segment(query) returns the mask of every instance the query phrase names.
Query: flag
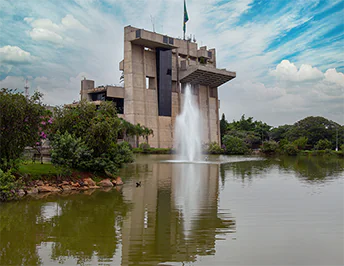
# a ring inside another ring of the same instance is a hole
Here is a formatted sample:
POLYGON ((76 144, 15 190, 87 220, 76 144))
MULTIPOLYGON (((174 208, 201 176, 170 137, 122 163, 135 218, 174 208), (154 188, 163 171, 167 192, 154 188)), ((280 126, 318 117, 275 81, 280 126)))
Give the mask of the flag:
POLYGON ((186 23, 189 19, 186 7, 186 4, 185 0, 184 1, 184 15, 183 30, 185 36, 186 28, 186 23))

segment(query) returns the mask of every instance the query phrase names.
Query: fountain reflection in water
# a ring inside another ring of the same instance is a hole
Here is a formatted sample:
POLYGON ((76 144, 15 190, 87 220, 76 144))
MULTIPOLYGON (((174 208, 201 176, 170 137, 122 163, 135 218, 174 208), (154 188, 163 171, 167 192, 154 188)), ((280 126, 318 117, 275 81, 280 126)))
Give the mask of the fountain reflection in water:
MULTIPOLYGON (((209 165, 185 164, 181 164, 179 165, 174 165, 174 171, 173 182, 174 192, 175 206, 179 211, 183 219, 184 232, 187 237, 192 230, 193 228, 193 221, 197 221, 199 219, 201 207, 207 193, 207 183, 209 177, 207 177, 209 165)), ((214 197, 217 195, 211 195, 214 197)))
POLYGON ((201 123, 201 116, 198 107, 194 98, 191 92, 191 87, 188 83, 185 88, 184 98, 184 102, 181 114, 176 118, 176 126, 175 131, 176 141, 175 145, 176 145, 178 151, 178 155, 177 159, 191 162, 199 160, 201 155, 201 141, 202 137, 201 134, 202 130, 201 123))

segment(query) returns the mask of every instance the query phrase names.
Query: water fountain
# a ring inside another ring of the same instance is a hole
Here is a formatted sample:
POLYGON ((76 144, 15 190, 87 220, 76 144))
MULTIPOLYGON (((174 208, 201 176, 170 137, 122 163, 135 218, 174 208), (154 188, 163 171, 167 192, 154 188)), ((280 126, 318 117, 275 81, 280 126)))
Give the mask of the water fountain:
POLYGON ((175 137, 176 135, 175 142, 178 152, 177 160, 192 162, 200 160, 201 156, 201 148, 202 130, 201 121, 202 121, 199 109, 191 92, 191 87, 188 83, 185 88, 184 98, 184 102, 181 114, 176 118, 175 137))

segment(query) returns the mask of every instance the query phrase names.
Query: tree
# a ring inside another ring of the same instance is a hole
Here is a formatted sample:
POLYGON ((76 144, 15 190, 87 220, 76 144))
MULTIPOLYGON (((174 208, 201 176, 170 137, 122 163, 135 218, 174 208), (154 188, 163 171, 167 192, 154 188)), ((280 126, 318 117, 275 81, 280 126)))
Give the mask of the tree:
POLYGON ((278 142, 279 141, 286 138, 287 132, 294 126, 290 125, 282 125, 284 126, 280 126, 272 129, 270 131, 271 140, 272 139, 278 142))
POLYGON ((223 112, 222 117, 220 121, 220 130, 221 142, 223 137, 225 135, 227 131, 228 123, 226 119, 225 120, 225 115, 223 112))
MULTIPOLYGON (((311 116, 303 119, 295 123, 291 129, 290 129, 286 135, 289 141, 294 141, 300 137, 304 137, 308 138, 308 143, 313 147, 319 140, 323 139, 327 139, 332 141, 334 147, 335 143, 336 133, 336 128, 340 128, 341 126, 334 122, 323 117, 315 117, 311 116)), ((342 135, 339 140, 342 141, 342 135)))
POLYGON ((292 143, 300 150, 304 150, 306 147, 308 140, 308 138, 306 137, 301 137, 299 138, 292 143))
POLYGON ((247 153, 248 152, 248 148, 245 142, 241 139, 237 137, 229 135, 225 135, 223 139, 223 144, 225 147, 225 153, 228 154, 238 154, 238 155, 247 153))
POLYGON ((272 154, 276 152, 278 148, 278 143, 274 141, 264 141, 262 147, 261 146, 261 151, 266 154, 272 154))
POLYGON ((41 101, 42 94, 36 92, 32 97, 28 98, 14 90, 5 89, 3 88, 0 92, 0 161, 0 168, 6 170, 17 166, 16 162, 22 155, 26 146, 34 146, 39 139, 39 126, 41 121, 41 117, 44 116, 46 111, 41 101))
POLYGON ((146 143, 149 144, 148 137, 151 135, 153 135, 153 130, 148 128, 144 126, 143 125, 143 129, 142 134, 145 139, 146 139, 146 143))
POLYGON ((128 162, 132 162, 133 158, 132 151, 127 143, 117 144, 117 139, 119 134, 123 134, 123 131, 129 132, 133 134, 132 130, 134 126, 128 122, 118 118, 114 102, 102 102, 97 111, 93 103, 82 102, 79 105, 72 108, 66 107, 58 109, 54 116, 53 131, 57 136, 61 134, 63 137, 59 141, 69 141, 69 144, 64 146, 56 140, 52 142, 54 158, 53 162, 60 164, 65 160, 66 162, 70 161, 75 162, 71 167, 100 172, 115 172, 120 167, 122 163, 128 162), (74 152, 66 153, 68 147, 74 147, 79 149, 77 154, 74 152), (80 153, 85 155, 80 162, 75 159, 81 157, 80 153), (85 156, 90 152, 90 156, 85 156))
POLYGON ((144 135, 144 131, 140 124, 138 123, 135 127, 136 144, 137 148, 139 147, 139 137, 144 135))
POLYGON ((326 139, 322 139, 318 141, 314 147, 315 150, 324 150, 331 149, 332 145, 332 143, 328 140, 326 139))

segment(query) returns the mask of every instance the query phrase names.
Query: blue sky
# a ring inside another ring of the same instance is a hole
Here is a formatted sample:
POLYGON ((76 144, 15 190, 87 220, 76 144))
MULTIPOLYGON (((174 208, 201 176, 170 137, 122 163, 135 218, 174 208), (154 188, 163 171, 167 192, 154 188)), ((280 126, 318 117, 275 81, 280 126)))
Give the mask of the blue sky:
MULTIPOLYGON (((225 113, 228 120, 239 119, 243 113, 275 126, 294 122, 310 115, 321 115, 344 125, 344 1, 330 0, 264 0, 203 0, 187 0, 189 19, 187 26, 187 34, 194 34, 199 44, 217 48, 218 67, 237 72, 237 78, 219 88, 221 113, 225 113)), ((29 80, 31 92, 36 89, 44 93, 44 101, 52 105, 68 103, 79 99, 80 81, 84 76, 96 80, 96 85, 118 83, 120 75, 118 64, 123 59, 123 27, 129 25, 152 30, 152 18, 157 32, 176 37, 182 37, 183 0, 66 0, 62 1, 42 0, 19 1, 13 0, 1 0, 0 5, 0 87, 23 88, 25 79, 29 80)))

